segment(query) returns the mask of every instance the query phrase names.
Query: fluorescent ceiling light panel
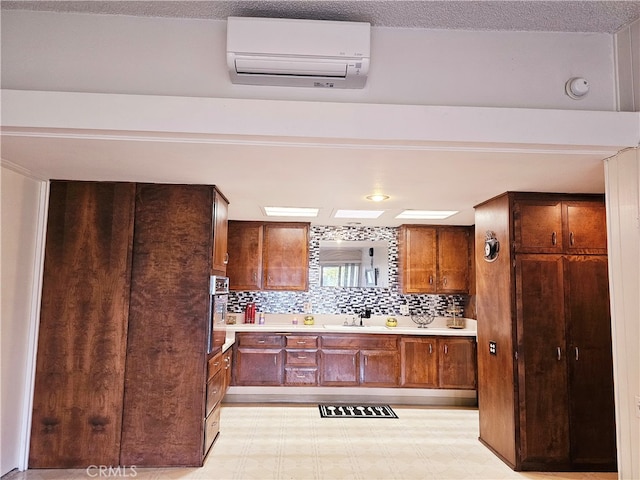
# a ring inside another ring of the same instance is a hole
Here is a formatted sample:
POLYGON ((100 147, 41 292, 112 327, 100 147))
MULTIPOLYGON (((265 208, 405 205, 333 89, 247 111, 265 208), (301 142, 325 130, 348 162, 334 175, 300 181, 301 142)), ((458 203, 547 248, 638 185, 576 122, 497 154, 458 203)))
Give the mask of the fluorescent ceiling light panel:
POLYGON ((434 220, 445 219, 459 212, 457 211, 442 211, 420 210, 406 210, 401 213, 394 218, 403 219, 425 219, 434 220))
POLYGON ((268 216, 274 216, 297 217, 318 217, 319 208, 293 207, 264 207, 265 214, 268 216))
POLYGON ((337 210, 333 218, 352 218, 369 219, 373 219, 377 218, 384 213, 384 210, 337 210))

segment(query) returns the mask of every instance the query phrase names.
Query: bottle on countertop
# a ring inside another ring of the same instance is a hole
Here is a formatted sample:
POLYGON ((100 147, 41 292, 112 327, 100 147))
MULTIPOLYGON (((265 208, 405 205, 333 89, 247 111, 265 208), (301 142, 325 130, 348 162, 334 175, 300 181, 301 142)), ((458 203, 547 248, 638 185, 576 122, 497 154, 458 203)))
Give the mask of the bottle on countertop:
POLYGON ((255 323, 255 316, 256 308, 255 303, 251 302, 252 303, 247 303, 245 310, 245 323, 255 323))
POLYGON ((263 312, 259 312, 258 324, 263 325, 265 322, 265 313, 263 312))

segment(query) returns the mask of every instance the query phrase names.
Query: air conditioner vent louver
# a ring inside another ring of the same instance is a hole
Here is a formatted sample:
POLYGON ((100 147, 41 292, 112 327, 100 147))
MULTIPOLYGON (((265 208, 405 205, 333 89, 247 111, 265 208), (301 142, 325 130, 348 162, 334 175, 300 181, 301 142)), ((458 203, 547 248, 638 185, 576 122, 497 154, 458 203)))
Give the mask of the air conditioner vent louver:
POLYGON ((363 88, 366 82, 369 67, 370 25, 366 23, 256 18, 229 17, 227 27, 227 60, 231 82, 237 84, 322 87, 349 88, 363 88))

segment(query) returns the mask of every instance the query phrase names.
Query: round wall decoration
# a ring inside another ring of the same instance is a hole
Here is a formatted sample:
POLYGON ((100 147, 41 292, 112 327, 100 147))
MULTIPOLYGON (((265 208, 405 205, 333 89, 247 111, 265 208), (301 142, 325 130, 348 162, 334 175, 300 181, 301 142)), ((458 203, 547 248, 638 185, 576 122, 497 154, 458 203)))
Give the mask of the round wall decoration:
POLYGON ((488 230, 485 237, 484 256, 484 260, 488 262, 492 262, 496 260, 498 256, 500 243, 497 239, 494 232, 488 230))

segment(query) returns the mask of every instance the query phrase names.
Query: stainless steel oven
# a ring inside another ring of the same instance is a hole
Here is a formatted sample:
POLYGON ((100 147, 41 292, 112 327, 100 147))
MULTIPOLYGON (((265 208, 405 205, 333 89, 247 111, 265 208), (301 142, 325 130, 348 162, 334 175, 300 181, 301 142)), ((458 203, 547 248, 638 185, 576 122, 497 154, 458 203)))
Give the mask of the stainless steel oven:
POLYGON ((229 278, 220 276, 210 276, 210 314, 207 339, 208 344, 207 348, 208 354, 221 348, 225 342, 226 334, 226 321, 229 287, 229 278))

